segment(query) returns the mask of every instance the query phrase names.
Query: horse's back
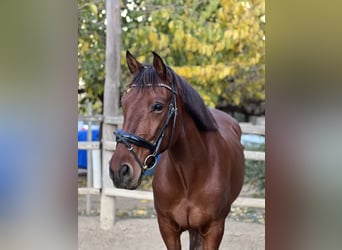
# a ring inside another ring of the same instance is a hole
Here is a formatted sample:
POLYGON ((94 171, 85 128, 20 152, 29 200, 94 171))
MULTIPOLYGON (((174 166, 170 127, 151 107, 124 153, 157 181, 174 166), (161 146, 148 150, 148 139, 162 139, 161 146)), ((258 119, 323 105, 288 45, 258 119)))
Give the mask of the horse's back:
POLYGON ((238 141, 240 141, 242 132, 240 127, 237 121, 232 117, 228 114, 216 109, 210 109, 210 110, 214 117, 217 123, 219 131, 224 138, 232 136, 236 137, 238 141))

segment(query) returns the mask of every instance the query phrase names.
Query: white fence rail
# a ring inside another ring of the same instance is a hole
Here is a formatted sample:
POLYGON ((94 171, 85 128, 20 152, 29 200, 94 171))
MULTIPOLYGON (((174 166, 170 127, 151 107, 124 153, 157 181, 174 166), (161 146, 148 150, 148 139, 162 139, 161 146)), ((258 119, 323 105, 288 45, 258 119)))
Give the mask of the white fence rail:
MULTIPOLYGON (((106 187, 102 189, 97 186, 96 188, 87 186, 86 188, 78 188, 78 195, 102 195, 106 197, 123 197, 136 199, 140 199, 153 200, 153 193, 148 191, 130 190, 117 189, 113 187, 111 188, 106 187)), ((103 149, 111 151, 114 151, 116 144, 113 137, 113 141, 86 141, 78 142, 78 149, 91 150, 89 151, 103 149)), ((83 116, 78 119, 87 122, 90 126, 92 122, 93 123, 99 123, 104 122, 109 124, 113 124, 117 126, 122 124, 123 120, 122 116, 115 117, 91 116, 83 116)), ((265 199, 248 198, 244 197, 240 197, 233 203, 233 207, 242 207, 265 208, 265 199)), ((265 127, 262 125, 253 125, 249 123, 240 123, 243 134, 248 134, 265 135, 265 127)), ((265 152, 253 151, 244 150, 245 159, 250 160, 265 161, 265 152)), ((100 210, 110 212, 105 209, 100 210)), ((103 206, 102 201, 100 206, 103 206)), ((100 170, 93 170, 95 172, 100 170)), ((91 129, 91 126, 88 127, 91 129)))
MULTIPOLYGON (((89 150, 100 149, 102 146, 108 150, 115 150, 116 143, 113 141, 106 141, 101 144, 101 142, 78 142, 78 149, 85 149, 89 150)), ((79 118, 79 120, 94 122, 100 122, 105 121, 109 123, 117 125, 122 124, 123 120, 123 116, 114 117, 110 117, 104 120, 102 116, 90 117, 92 116, 84 116, 79 118)), ((265 127, 261 125, 255 125, 248 123, 239 123, 243 133, 248 134, 265 135, 265 127)), ((265 161, 265 152, 251 151, 245 150, 244 153, 246 159, 250 160, 265 161)))
MULTIPOLYGON (((113 188, 108 188, 104 189, 103 194, 114 197, 121 197, 134 199, 149 200, 153 201, 153 193, 149 191, 145 191, 135 190, 136 191, 113 188)), ((238 197, 233 203, 233 207, 246 207, 261 208, 265 208, 265 199, 253 198, 242 197, 238 197)), ((79 188, 78 190, 78 194, 81 195, 97 195, 101 194, 101 190, 97 188, 79 188)))

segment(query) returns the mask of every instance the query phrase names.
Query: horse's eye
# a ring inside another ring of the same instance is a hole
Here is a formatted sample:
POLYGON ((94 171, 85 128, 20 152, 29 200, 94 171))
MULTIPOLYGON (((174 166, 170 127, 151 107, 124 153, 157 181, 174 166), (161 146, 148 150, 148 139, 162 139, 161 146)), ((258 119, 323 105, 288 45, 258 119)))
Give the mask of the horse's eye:
POLYGON ((155 103, 152 107, 152 111, 157 112, 161 112, 164 107, 164 105, 160 103, 156 102, 158 103, 155 103))

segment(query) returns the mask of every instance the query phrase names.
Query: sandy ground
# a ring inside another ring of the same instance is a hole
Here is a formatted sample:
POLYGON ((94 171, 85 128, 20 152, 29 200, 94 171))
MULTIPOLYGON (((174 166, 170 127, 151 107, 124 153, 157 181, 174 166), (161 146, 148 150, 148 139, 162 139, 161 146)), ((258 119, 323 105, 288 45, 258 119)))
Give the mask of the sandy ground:
MULTIPOLYGON (((94 217, 79 216, 78 220, 79 226, 78 237, 79 243, 78 250, 104 250, 123 249, 131 250, 135 249, 148 250, 157 250, 166 249, 159 233, 158 227, 156 219, 129 219, 116 221, 113 229, 106 231, 100 229, 98 216, 94 217)), ((249 223, 244 223, 227 220, 225 232, 220 249, 241 250, 258 250, 265 249, 264 239, 265 235, 264 225, 249 223)), ((182 234, 182 243, 183 249, 188 249, 188 235, 186 232, 182 234)))
MULTIPOLYGON (((98 197, 92 197, 93 216, 84 215, 85 203, 85 198, 83 195, 79 200, 78 233, 78 250, 129 250, 133 249, 146 250, 157 250, 166 249, 160 235, 156 218, 153 218, 153 214, 144 218, 131 218, 128 216, 117 217, 116 221, 112 230, 107 231, 100 229, 98 210, 99 201, 98 197)), ((221 244, 220 249, 241 250, 258 250, 265 249, 265 228, 263 224, 239 222, 234 221, 228 218, 226 221, 225 233, 221 244)), ((122 198, 116 200, 116 206, 117 214, 130 214, 126 211, 140 211, 153 210, 153 203, 148 201, 134 200, 122 198)), ((188 249, 188 235, 185 231, 182 235, 182 243, 183 249, 188 249)))

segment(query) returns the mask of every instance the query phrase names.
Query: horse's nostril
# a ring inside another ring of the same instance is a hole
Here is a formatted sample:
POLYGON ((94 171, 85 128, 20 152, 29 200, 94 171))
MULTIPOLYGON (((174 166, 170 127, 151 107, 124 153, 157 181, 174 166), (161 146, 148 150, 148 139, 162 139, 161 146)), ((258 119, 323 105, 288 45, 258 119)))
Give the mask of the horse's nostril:
POLYGON ((126 164, 122 164, 120 169, 119 174, 121 178, 128 177, 130 177, 130 166, 126 164))

